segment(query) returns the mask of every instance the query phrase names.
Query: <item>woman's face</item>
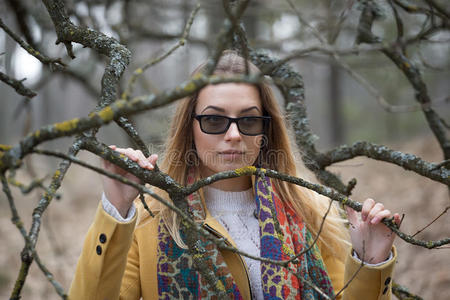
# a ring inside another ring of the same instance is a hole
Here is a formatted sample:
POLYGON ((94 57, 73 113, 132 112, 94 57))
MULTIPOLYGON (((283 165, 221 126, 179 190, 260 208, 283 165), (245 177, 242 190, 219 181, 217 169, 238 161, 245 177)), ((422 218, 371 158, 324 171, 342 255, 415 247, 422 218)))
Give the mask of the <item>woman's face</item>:
MULTIPOLYGON (((209 134, 202 131, 198 120, 194 119, 193 128, 194 141, 198 156, 200 160, 200 170, 202 176, 208 176, 218 172, 230 170, 254 164, 259 154, 262 135, 251 136, 242 134, 238 129, 237 123, 231 123, 227 131, 220 134, 209 134)), ((196 115, 217 115, 230 117, 234 118, 248 116, 263 116, 263 111, 258 89, 252 85, 240 83, 224 83, 226 84, 210 85, 204 88, 200 91, 195 109, 196 115)))

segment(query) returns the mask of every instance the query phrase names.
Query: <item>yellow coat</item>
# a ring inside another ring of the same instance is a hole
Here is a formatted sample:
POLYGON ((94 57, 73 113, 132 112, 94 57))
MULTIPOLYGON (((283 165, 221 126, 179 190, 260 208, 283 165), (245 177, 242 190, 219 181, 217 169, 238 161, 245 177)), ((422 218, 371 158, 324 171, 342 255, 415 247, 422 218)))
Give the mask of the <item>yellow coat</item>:
MULTIPOLYGON (((158 299, 157 276, 157 259, 156 254, 159 213, 154 218, 148 217, 135 228, 136 216, 129 223, 120 223, 104 211, 100 202, 94 221, 85 239, 83 250, 78 262, 75 276, 69 291, 69 299, 97 300, 112 299, 158 299)), ((363 266, 338 299, 360 299, 369 300, 373 299, 386 300, 391 298, 392 274, 397 253, 393 248, 394 259, 378 267, 363 266)), ((325 248, 320 250, 334 289, 336 293, 344 287, 344 282, 348 282, 361 265, 349 253, 345 263, 335 258, 325 248)), ((250 299, 250 291, 245 262, 238 254, 223 250, 222 254, 244 299, 250 299)), ((208 213, 204 224, 212 231, 223 236, 229 241, 234 244, 225 229, 208 213)))

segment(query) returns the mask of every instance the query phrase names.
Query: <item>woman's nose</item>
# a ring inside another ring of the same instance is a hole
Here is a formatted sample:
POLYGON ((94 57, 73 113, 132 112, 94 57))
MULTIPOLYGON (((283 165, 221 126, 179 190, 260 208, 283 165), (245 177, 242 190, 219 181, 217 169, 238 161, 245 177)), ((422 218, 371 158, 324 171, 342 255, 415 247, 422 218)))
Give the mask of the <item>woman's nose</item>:
POLYGON ((238 128, 237 124, 233 122, 233 123, 230 124, 230 126, 226 132, 225 137, 226 140, 239 140, 241 139, 241 135, 238 128))

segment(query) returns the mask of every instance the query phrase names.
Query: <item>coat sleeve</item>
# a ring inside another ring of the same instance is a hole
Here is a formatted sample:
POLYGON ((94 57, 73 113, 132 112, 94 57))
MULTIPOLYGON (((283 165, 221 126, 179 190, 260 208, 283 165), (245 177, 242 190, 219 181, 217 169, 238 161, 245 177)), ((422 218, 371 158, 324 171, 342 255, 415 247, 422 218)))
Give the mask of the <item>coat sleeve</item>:
POLYGON ((393 246, 393 258, 388 262, 379 266, 363 266, 354 258, 353 258, 349 250, 345 263, 340 260, 335 259, 335 257, 324 250, 323 256, 324 262, 330 277, 335 293, 338 293, 341 289, 345 288, 336 299, 349 300, 357 299, 378 300, 391 300, 392 276, 397 256, 396 248, 393 246))
POLYGON ((137 254, 132 251, 128 254, 131 244, 134 243, 133 238, 133 233, 136 221, 136 214, 130 222, 124 223, 120 223, 104 211, 100 202, 93 224, 92 224, 85 239, 83 249, 77 265, 76 272, 69 291, 69 300, 85 299, 89 300, 106 299, 114 299, 125 298, 119 296, 122 289, 127 295, 126 299, 140 299, 138 295, 134 298, 131 297, 132 291, 137 294, 140 289, 135 287, 139 281, 139 277, 138 259, 137 254), (126 266, 127 266, 126 280, 122 283, 126 266))

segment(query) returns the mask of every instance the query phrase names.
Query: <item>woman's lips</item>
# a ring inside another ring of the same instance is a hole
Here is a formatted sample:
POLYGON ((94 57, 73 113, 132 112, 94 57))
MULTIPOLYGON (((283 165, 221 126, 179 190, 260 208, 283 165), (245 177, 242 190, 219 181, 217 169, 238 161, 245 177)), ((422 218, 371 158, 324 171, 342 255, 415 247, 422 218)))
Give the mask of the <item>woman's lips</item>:
POLYGON ((243 151, 230 150, 226 150, 228 151, 223 151, 219 152, 220 157, 221 157, 226 160, 233 160, 243 158, 241 157, 245 154, 244 153, 243 151))

